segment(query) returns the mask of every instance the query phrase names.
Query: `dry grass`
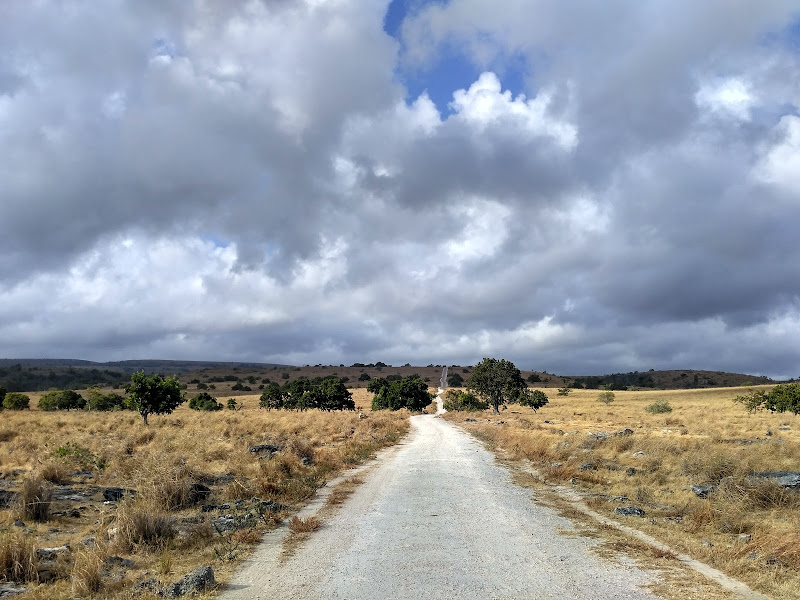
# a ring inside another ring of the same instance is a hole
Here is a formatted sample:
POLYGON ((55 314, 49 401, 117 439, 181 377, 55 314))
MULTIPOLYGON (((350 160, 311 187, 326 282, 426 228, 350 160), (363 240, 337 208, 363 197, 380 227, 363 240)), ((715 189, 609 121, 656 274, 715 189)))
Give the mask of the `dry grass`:
POLYGON ((567 398, 550 394, 550 403, 537 413, 515 406, 498 414, 448 414, 447 419, 459 422, 509 459, 531 461, 541 480, 555 486, 566 486, 583 494, 593 510, 613 516, 615 507, 633 503, 647 512, 646 519, 627 518, 625 524, 636 526, 678 550, 699 558, 776 598, 795 598, 800 581, 797 524, 800 494, 770 482, 747 478, 754 472, 800 468, 800 417, 762 413, 751 415, 731 400, 743 391, 739 388, 690 390, 615 392, 615 401, 607 406, 596 401, 597 390, 575 390, 567 398), (691 484, 707 484, 718 486, 706 499, 697 497, 690 489, 691 484), (648 414, 644 409, 655 402, 669 402, 674 411, 664 414, 648 414), (478 423, 464 423, 466 417, 476 418, 478 423), (613 436, 627 428, 633 434, 613 436))
POLYGON ((34 539, 30 536, 18 533, 5 533, 0 536, 0 581, 9 581, 21 583, 37 581, 37 563, 34 539))
POLYGON ((26 539, 30 548, 53 547, 69 544, 73 551, 62 579, 39 587, 22 597, 35 599, 67 596, 126 598, 131 585, 155 572, 172 581, 201 564, 211 564, 221 583, 268 530, 302 507, 321 485, 349 467, 369 459, 379 448, 396 443, 408 430, 408 413, 370 413, 365 390, 354 394, 361 411, 340 413, 269 411, 257 408, 258 396, 236 396, 243 409, 202 414, 183 406, 170 415, 152 417, 146 428, 137 414, 128 412, 93 413, 78 411, 48 413, 36 410, 4 412, 0 433, 0 479, 2 487, 18 493, 19 504, 11 509, 0 509, 0 560, 26 539), (60 493, 113 486, 136 490, 136 497, 114 504, 103 504, 100 493, 85 501, 62 501, 46 493, 67 483, 60 493), (111 551, 132 559, 136 567, 106 567, 98 584, 98 561, 111 551), (19 538, 12 523, 25 508, 45 523, 26 516, 28 536, 19 538), (229 513, 243 522, 233 530, 217 531, 211 521, 229 513), (266 443, 282 448, 270 458, 249 452, 249 446, 266 443), (209 486, 212 496, 200 499, 192 496, 195 483, 209 486), (273 502, 278 510, 257 511, 253 498, 273 502), (202 513, 199 504, 229 504, 231 508, 202 513), (67 514, 80 505, 87 505, 78 517, 67 514))
POLYGON ((290 531, 294 533, 309 533, 318 529, 321 525, 321 521, 315 516, 310 516, 305 519, 302 519, 294 515, 289 521, 288 524, 290 531))

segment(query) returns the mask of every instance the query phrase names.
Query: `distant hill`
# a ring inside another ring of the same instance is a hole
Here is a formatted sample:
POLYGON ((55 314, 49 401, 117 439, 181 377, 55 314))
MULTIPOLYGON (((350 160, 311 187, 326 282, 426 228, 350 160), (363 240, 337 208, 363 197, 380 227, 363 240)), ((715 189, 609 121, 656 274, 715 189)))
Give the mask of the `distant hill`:
POLYGON ((159 373, 169 375, 175 375, 207 369, 225 370, 250 369, 266 370, 284 367, 270 363, 224 362, 216 361, 131 360, 107 362, 103 363, 76 359, 0 359, 0 386, 5 387, 7 391, 41 391, 51 389, 84 389, 91 386, 106 387, 120 387, 129 381, 131 373, 143 370, 148 373, 159 373))
MULTIPOLYGON (((270 380, 283 384, 300 377, 316 378, 335 376, 344 378, 349 386, 365 387, 372 377, 406 376, 417 374, 433 386, 437 385, 442 366, 429 364, 425 367, 387 365, 383 363, 372 364, 296 366, 247 362, 152 360, 132 360, 105 362, 65 359, 0 359, 0 385, 11 391, 41 391, 51 389, 84 389, 91 386, 119 388, 129 382, 131 373, 142 370, 148 373, 175 374, 191 393, 208 388, 218 395, 234 394, 238 391, 250 391, 257 394, 270 380)), ((765 377, 734 373, 686 369, 688 370, 638 371, 605 375, 563 376, 543 372, 522 371, 523 378, 533 387, 551 388, 566 387, 625 389, 631 388, 682 389, 717 387, 733 387, 750 384, 770 384, 775 382, 765 377)), ((468 366, 449 366, 449 375, 457 373, 465 380, 472 369, 468 366)))

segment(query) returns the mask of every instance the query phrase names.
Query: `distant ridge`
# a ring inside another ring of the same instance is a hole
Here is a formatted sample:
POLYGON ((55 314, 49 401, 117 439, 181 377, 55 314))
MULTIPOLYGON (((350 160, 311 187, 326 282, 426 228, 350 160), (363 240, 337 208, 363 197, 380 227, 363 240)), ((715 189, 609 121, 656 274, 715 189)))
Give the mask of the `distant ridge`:
POLYGON ((77 359, 35 358, 0 358, 0 368, 18 365, 25 367, 52 367, 110 369, 117 369, 127 373, 143 370, 150 372, 166 372, 173 374, 208 368, 259 368, 292 367, 292 365, 269 363, 230 361, 201 361, 144 359, 100 362, 77 359))

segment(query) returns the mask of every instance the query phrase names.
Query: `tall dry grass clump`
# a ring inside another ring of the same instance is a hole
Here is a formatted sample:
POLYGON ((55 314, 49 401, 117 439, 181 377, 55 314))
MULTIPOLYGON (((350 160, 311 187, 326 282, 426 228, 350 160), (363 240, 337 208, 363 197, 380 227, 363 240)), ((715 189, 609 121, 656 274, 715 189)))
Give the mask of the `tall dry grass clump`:
POLYGON ((71 574, 71 586, 73 594, 80 597, 90 597, 101 591, 103 587, 104 554, 97 550, 85 550, 78 553, 75 559, 71 574))
POLYGON ((175 537, 175 518, 164 512, 158 507, 149 502, 140 500, 126 500, 119 503, 113 527, 108 530, 110 544, 113 548, 126 552, 139 548, 154 549, 160 549, 175 537))
POLYGON ((0 581, 8 581, 22 583, 38 581, 37 570, 37 562, 34 539, 30 536, 22 534, 13 534, 7 533, 0 535, 0 581))
POLYGON ((25 479, 22 485, 17 501, 17 511, 19 518, 24 520, 28 519, 38 522, 44 522, 48 520, 50 516, 50 508, 53 497, 53 487, 49 482, 39 476, 32 476, 25 479))

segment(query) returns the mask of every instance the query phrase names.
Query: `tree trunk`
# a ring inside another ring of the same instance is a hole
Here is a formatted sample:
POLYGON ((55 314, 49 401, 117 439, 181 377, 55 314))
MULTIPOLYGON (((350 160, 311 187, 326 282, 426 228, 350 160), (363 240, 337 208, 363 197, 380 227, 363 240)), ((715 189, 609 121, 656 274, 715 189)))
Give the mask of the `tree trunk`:
POLYGON ((148 413, 146 412, 140 412, 140 414, 143 420, 144 425, 148 425, 148 413))

